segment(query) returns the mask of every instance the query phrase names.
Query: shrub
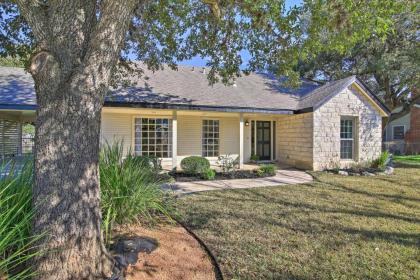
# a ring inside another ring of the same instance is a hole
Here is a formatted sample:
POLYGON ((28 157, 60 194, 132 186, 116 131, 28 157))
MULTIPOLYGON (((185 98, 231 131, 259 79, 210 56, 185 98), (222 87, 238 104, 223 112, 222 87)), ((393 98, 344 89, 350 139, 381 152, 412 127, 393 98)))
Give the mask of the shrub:
POLYGON ((130 154, 123 161, 123 147, 120 141, 111 145, 107 144, 101 149, 99 167, 100 173, 101 195, 101 205, 103 217, 103 228, 106 241, 108 243, 111 237, 112 228, 114 224, 137 223, 154 223, 161 214, 169 218, 171 212, 174 208, 174 202, 173 198, 163 191, 160 187, 164 181, 152 169, 144 167, 144 161, 130 154))
POLYGON ((212 169, 208 168, 210 169, 204 170, 201 174, 201 178, 205 180, 214 180, 216 175, 216 172, 212 169))
POLYGON ((131 159, 133 160, 143 168, 147 168, 151 170, 156 173, 158 173, 162 170, 161 159, 157 157, 149 155, 150 156, 136 156, 131 159))
POLYGON ((381 154, 377 159, 373 161, 371 166, 374 168, 381 169, 381 170, 385 169, 386 166, 389 160, 390 156, 389 152, 387 151, 385 151, 381 153, 381 154))
POLYGON ((252 154, 250 158, 251 161, 258 161, 260 158, 258 155, 252 154))
POLYGON ((31 271, 28 265, 33 257, 40 254, 38 250, 33 250, 35 242, 43 236, 35 237, 30 235, 31 225, 34 212, 31 203, 32 196, 33 172, 33 160, 27 159, 22 167, 11 161, 0 167, 0 279, 26 279, 31 277, 31 271))
POLYGON ((257 176, 262 177, 265 175, 264 171, 260 169, 257 169, 256 172, 257 176))
POLYGON ((234 171, 237 168, 238 164, 238 156, 235 160, 231 155, 227 154, 229 155, 222 155, 218 157, 218 159, 217 163, 219 167, 222 171, 226 173, 234 171))
POLYGON ((261 165, 259 168, 260 172, 262 172, 262 174, 267 175, 275 175, 277 168, 274 164, 264 164, 266 165, 261 165))
POLYGON ((210 168, 210 164, 208 160, 206 158, 198 156, 191 156, 183 159, 182 159, 181 163, 181 167, 184 171, 185 172, 189 174, 196 175, 203 173, 205 171, 210 168))

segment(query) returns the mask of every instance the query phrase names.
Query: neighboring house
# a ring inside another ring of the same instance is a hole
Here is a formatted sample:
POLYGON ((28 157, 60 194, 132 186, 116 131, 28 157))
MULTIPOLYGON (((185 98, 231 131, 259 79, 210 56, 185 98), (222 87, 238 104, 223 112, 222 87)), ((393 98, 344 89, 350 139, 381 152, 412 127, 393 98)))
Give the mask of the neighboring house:
MULTIPOLYGON (((420 154, 420 102, 416 103, 408 113, 399 118, 394 120, 386 125, 383 138, 384 140, 384 148, 394 153, 409 154, 420 154)), ((392 112, 397 114, 401 108, 399 108, 392 112)))
MULTIPOLYGON (((219 155, 228 154, 239 159, 240 166, 249 161, 252 155, 258 156, 260 160, 275 161, 301 168, 315 170, 349 165, 355 163, 374 159, 380 155, 382 139, 382 117, 389 115, 386 107, 354 76, 326 84, 321 86, 305 80, 299 89, 287 89, 272 75, 255 73, 238 78, 231 87, 220 84, 209 86, 204 69, 184 66, 179 66, 178 71, 167 69, 153 73, 147 70, 138 80, 136 87, 123 88, 110 92, 103 107, 101 134, 102 141, 111 141, 123 138, 126 151, 131 150, 140 155, 155 155, 162 158, 165 165, 177 166, 184 157, 195 155, 206 156, 213 164, 219 155)), ((18 129, 20 123, 34 120, 36 105, 32 78, 21 69, 0 67, 0 117, 8 122, 15 121, 18 129)), ((3 153, 9 149, 3 145, 3 153)), ((6 142, 10 142, 10 138, 6 138, 6 142)))

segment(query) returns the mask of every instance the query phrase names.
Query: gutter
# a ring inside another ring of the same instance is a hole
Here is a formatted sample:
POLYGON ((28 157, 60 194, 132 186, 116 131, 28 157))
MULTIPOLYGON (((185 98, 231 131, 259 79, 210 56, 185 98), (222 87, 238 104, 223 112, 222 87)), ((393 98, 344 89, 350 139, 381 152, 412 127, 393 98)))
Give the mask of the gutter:
POLYGON ((27 105, 9 104, 0 104, 0 110, 14 110, 31 111, 35 111, 37 107, 36 105, 27 105))
POLYGON ((200 105, 182 104, 177 104, 155 103, 139 102, 135 103, 119 102, 111 101, 106 101, 104 104, 105 107, 115 107, 142 108, 161 109, 184 110, 214 111, 219 112, 227 112, 250 113, 277 114, 287 114, 289 115, 294 113, 294 111, 289 109, 276 109, 254 108, 245 107, 223 106, 200 105))

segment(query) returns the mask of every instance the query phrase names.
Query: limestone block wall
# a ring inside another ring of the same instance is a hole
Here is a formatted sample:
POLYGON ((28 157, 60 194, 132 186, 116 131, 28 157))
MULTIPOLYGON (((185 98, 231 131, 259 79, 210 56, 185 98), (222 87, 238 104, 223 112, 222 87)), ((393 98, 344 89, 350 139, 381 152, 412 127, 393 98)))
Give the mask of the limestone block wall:
POLYGON ((313 169, 313 113, 303 113, 305 114, 290 115, 279 118, 276 122, 276 157, 279 162, 282 163, 304 169, 313 169))
POLYGON ((355 88, 351 86, 335 96, 318 108, 315 108, 313 115, 314 124, 313 131, 313 170, 321 170, 327 168, 342 167, 349 166, 355 163, 370 161, 377 158, 381 154, 382 131, 382 119, 379 113, 371 102, 355 88), (350 117, 355 119, 355 147, 353 160, 340 160, 340 121, 341 117, 350 117))

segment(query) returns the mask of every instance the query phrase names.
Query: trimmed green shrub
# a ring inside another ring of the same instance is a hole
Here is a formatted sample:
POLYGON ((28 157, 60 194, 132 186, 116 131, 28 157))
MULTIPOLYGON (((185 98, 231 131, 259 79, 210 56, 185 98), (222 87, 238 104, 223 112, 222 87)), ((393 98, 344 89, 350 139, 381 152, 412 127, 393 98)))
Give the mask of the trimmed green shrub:
POLYGON ((385 151, 381 153, 381 154, 377 159, 373 161, 371 166, 378 169, 383 170, 386 168, 386 165, 390 156, 390 153, 387 151, 385 151))
POLYGON ((154 172, 158 173, 162 170, 161 159, 154 156, 149 156, 135 156, 131 159, 133 160, 137 163, 143 168, 148 168, 152 170, 154 172))
POLYGON ((137 156, 132 156, 130 152, 123 161, 123 146, 120 141, 112 144, 107 144, 101 149, 99 167, 100 173, 101 195, 101 204, 103 219, 103 229, 106 242, 110 242, 113 224, 148 223, 155 223, 162 214, 170 219, 171 213, 174 209, 174 198, 162 190, 160 186, 165 182, 163 178, 152 169, 144 166, 144 160, 139 160, 137 156))
POLYGON ((201 178, 205 180, 214 180, 216 175, 216 172, 212 169, 208 168, 210 169, 204 170, 201 174, 201 178))
POLYGON ((31 235, 31 226, 34 213, 31 202, 32 198, 33 172, 33 161, 28 158, 22 166, 12 161, 0 166, 0 279, 29 279, 32 275, 30 264, 30 260, 34 257, 42 253, 34 247, 36 241, 44 236, 35 237, 31 235))
POLYGON ((264 164, 259 167, 259 170, 263 173, 261 174, 270 175, 275 175, 277 168, 274 164, 264 164))
POLYGON ((186 173, 193 175, 198 175, 202 173, 206 170, 210 168, 210 164, 208 160, 206 158, 198 156, 191 156, 183 159, 182 159, 181 163, 181 167, 184 171, 186 173))

